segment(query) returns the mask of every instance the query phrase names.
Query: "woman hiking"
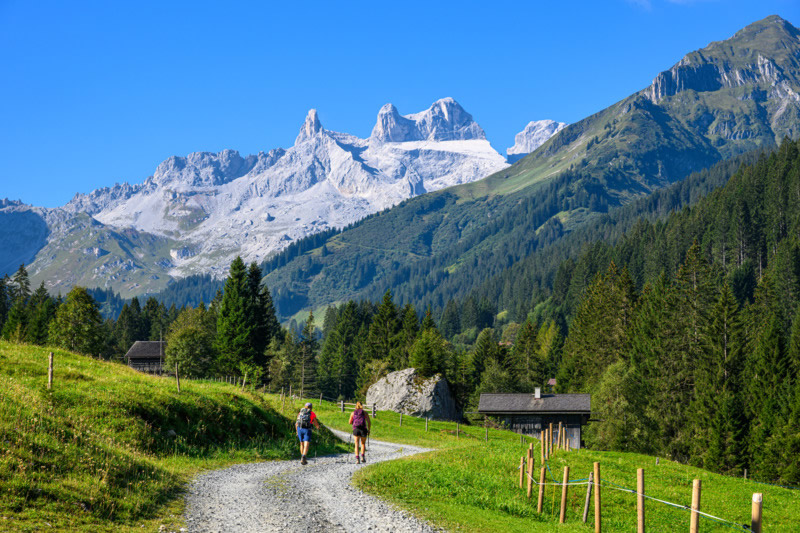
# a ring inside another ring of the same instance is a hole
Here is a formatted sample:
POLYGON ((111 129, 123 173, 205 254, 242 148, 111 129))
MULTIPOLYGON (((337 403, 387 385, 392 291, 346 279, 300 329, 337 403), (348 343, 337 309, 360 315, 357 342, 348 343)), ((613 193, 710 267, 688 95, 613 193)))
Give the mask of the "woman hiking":
POLYGON ((297 417, 296 424, 297 435, 300 442, 301 460, 302 465, 307 464, 307 456, 312 433, 312 426, 319 428, 319 423, 315 414, 312 410, 312 403, 308 402, 300 411, 297 417))
POLYGON ((364 411, 363 406, 359 400, 356 404, 356 408, 350 417, 349 424, 353 426, 353 433, 355 444, 355 452, 357 464, 366 463, 365 452, 365 442, 371 428, 371 420, 368 414, 364 411), (360 446, 360 455, 359 452, 359 444, 360 446))

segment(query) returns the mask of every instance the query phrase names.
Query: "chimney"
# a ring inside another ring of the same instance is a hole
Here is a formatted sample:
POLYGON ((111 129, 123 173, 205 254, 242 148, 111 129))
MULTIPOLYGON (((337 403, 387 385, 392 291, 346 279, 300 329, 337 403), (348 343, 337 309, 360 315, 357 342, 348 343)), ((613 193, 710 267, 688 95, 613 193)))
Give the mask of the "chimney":
POLYGON ((541 388, 537 387, 535 389, 535 399, 541 399, 541 388))

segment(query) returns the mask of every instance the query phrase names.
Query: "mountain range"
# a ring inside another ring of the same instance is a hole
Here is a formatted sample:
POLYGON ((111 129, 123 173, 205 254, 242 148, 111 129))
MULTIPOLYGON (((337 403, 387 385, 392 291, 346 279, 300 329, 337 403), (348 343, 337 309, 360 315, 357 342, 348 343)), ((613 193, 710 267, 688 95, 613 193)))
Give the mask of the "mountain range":
MULTIPOLYGON (((0 207, 0 242, 4 251, 0 273, 14 272, 20 263, 29 263, 33 279, 45 281, 51 291, 64 290, 75 284, 112 289, 128 296, 161 290, 173 279, 203 272, 222 277, 235 256, 259 262, 298 239, 333 228, 341 228, 410 197, 473 181, 509 166, 505 159, 491 147, 482 128, 453 98, 443 98, 424 111, 403 116, 392 103, 381 107, 370 136, 366 139, 324 129, 316 110, 310 110, 292 147, 244 157, 232 149, 217 153, 199 152, 167 159, 141 184, 124 183, 75 196, 67 205, 56 209, 37 208, 6 200, 0 207)), ((514 153, 537 146, 555 131, 545 127, 519 133, 514 153)))
POLYGON ((600 215, 683 179, 687 175, 742 153, 779 144, 785 137, 797 139, 800 126, 800 31, 779 16, 771 16, 747 26, 728 39, 690 53, 672 67, 656 75, 651 84, 603 110, 561 129, 531 154, 484 179, 413 198, 309 247, 302 242, 265 265, 268 282, 278 296, 279 309, 284 317, 351 298, 377 299, 389 288, 399 301, 441 310, 450 299, 465 297, 479 287, 501 278, 512 265, 536 253, 547 253, 549 246, 574 229, 590 224, 600 215))

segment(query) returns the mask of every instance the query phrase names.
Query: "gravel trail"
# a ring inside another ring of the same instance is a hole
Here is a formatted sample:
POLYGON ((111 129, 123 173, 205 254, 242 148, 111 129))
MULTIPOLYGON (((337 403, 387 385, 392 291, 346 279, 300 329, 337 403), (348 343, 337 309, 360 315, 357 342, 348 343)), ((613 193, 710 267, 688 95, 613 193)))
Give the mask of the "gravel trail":
MULTIPOLYGON (((200 475, 190 484, 186 498, 187 505, 186 520, 189 532, 257 532, 280 531, 305 532, 333 531, 338 532, 435 532, 430 525, 374 497, 365 494, 350 484, 352 475, 364 465, 357 465, 352 454, 312 458, 304 467, 296 460, 244 464, 200 475)), ((429 451, 423 448, 371 440, 366 455, 369 464, 429 451)), ((347 441, 348 433, 332 430, 334 434, 347 441)))

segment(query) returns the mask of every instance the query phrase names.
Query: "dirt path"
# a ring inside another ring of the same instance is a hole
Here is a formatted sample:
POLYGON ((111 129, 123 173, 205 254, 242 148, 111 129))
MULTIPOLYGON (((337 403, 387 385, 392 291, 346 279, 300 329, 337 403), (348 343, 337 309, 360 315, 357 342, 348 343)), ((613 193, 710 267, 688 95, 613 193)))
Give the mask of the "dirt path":
MULTIPOLYGON (((186 519, 189 532, 256 532, 279 531, 306 532, 332 531, 349 532, 432 532, 433 528, 420 520, 354 488, 350 483, 352 475, 364 465, 356 465, 353 454, 311 458, 308 465, 303 466, 297 461, 278 461, 245 464, 210 472, 197 477, 190 486, 186 497, 187 505, 186 519)), ((423 448, 371 440, 367 455, 368 464, 429 451, 423 448)), ((347 442, 348 433, 331 430, 347 442)))

